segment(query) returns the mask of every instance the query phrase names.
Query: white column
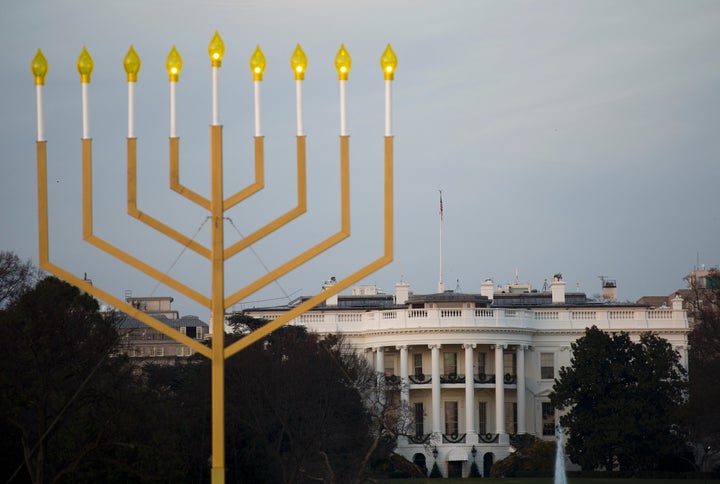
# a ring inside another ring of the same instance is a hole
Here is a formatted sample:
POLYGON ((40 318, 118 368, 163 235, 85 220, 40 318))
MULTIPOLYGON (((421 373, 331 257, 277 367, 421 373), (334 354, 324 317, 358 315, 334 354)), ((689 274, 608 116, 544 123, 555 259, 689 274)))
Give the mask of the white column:
POLYGON ((409 383, 408 376, 408 349, 407 345, 402 345, 396 347, 400 352, 400 367, 401 389, 400 397, 401 399, 401 403, 404 407, 409 404, 409 389, 408 387, 409 383))
MULTIPOLYGON (((401 345, 396 347, 400 352, 400 374, 401 388, 400 393, 401 407, 410 414, 409 401, 408 356, 408 349, 407 345, 401 345)), ((406 436, 398 436, 398 445, 407 445, 408 441, 406 436)))
POLYGON ((506 434, 505 423, 505 414, 504 379, 503 368, 504 370, 503 350, 505 345, 495 345, 495 386, 496 426, 496 434, 506 434))
POLYGON ((517 370, 517 434, 523 434, 527 432, 526 425, 526 396, 525 373, 525 351, 528 347, 524 345, 519 345, 517 348, 517 359, 516 357, 517 370))
POLYGON ((466 416, 465 421, 466 443, 477 443, 477 434, 475 422, 474 389, 474 379, 473 370, 474 354, 473 350, 476 346, 476 344, 465 343, 463 346, 465 350, 465 404, 466 416))
POLYGON ((432 434, 441 434, 441 399, 440 376, 440 344, 428 345, 431 350, 432 385, 431 387, 432 399, 432 434))
POLYGON ((380 390, 378 396, 377 400, 379 405, 384 405, 385 401, 385 390, 386 386, 385 379, 384 348, 383 347, 378 347, 376 351, 376 360, 375 364, 377 379, 377 388, 380 390))

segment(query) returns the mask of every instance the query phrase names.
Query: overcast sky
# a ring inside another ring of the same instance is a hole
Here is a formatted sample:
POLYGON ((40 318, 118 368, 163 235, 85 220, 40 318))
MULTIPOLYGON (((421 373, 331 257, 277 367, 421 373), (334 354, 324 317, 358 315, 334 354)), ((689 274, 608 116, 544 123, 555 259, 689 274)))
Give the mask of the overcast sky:
POLYGON ((382 249, 382 148, 384 129, 384 83, 378 60, 389 41, 400 60, 393 87, 395 151, 395 261, 364 281, 390 292, 401 278, 417 293, 436 291, 439 277, 439 189, 444 199, 443 239, 445 288, 476 292, 487 277, 502 285, 517 279, 539 289, 559 271, 570 289, 599 294, 601 276, 617 279, 620 300, 667 294, 684 285, 683 277, 697 264, 716 266, 720 261, 720 225, 717 197, 720 173, 720 1, 421 1, 167 0, 111 2, 30 0, 3 3, 0 10, 2 108, 0 112, 0 247, 37 263, 36 104, 30 61, 41 47, 50 65, 44 89, 45 136, 48 141, 51 261, 118 296, 174 296, 177 309, 207 319, 209 311, 82 241, 80 168, 81 88, 75 62, 84 45, 96 61, 90 89, 90 135, 94 140, 95 234, 207 295, 211 289, 208 262, 126 215, 127 84, 121 61, 132 43, 143 61, 135 93, 139 208, 202 243, 210 244, 205 212, 168 189, 169 84, 163 61, 174 43, 185 60, 177 95, 181 182, 209 197, 208 126, 211 122, 211 72, 206 47, 216 28, 227 44, 220 75, 220 121, 223 125, 226 197, 252 182, 253 97, 248 60, 258 43, 268 59, 261 95, 267 183, 264 191, 227 213, 227 246, 295 206, 295 86, 288 59, 299 42, 310 59, 304 87, 304 122, 308 148, 308 213, 228 262, 227 292, 236 291, 339 229, 339 89, 332 59, 343 42, 354 60, 346 91, 352 191, 352 235, 347 241, 247 299, 249 306, 282 303, 295 295, 316 293, 325 278, 345 276, 378 257, 382 249))

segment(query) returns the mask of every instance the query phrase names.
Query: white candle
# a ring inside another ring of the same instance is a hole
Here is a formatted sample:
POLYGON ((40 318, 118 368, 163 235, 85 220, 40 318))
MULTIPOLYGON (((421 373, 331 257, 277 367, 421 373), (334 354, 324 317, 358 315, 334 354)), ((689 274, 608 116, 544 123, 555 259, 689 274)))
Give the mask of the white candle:
POLYGON ((296 80, 296 106, 297 128, 297 136, 303 136, 302 103, 302 80, 296 80))
POLYGON ((82 92, 82 121, 83 139, 89 139, 89 123, 88 100, 88 82, 81 82, 82 92))
POLYGON ((392 119, 391 112, 392 80, 386 80, 385 83, 385 136, 392 136, 392 119))
POLYGON ((170 85, 170 137, 173 138, 177 137, 176 126, 176 82, 171 80, 170 85))
POLYGON ((340 88, 340 136, 347 136, 346 115, 346 80, 339 80, 340 88))
POLYGON ((42 102, 42 85, 38 84, 36 87, 37 113, 37 141, 44 141, 43 111, 42 102))
POLYGON ((135 82, 128 82, 128 138, 134 138, 134 88, 135 82))
POLYGON ((219 125, 218 116, 218 73, 219 67, 212 67, 212 125, 219 125))
POLYGON ((255 132, 255 136, 258 137, 262 136, 261 131, 260 101, 260 89, 261 81, 254 81, 254 112, 255 132))

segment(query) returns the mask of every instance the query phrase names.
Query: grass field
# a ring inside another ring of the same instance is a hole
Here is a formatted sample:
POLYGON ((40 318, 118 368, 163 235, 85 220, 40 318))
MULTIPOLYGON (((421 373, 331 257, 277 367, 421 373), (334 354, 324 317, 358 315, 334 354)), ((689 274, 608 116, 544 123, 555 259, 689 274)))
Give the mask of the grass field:
MULTIPOLYGON (((476 479, 464 478, 466 479, 395 479, 379 481, 382 484, 466 484, 475 483, 479 484, 483 483, 514 484, 553 484, 553 478, 512 478, 492 479, 488 478, 476 479)), ((682 483, 695 484, 720 483, 720 479, 695 479, 691 480, 679 479, 614 479, 592 478, 568 478, 568 484, 602 484, 606 483, 613 484, 678 484, 682 483)))

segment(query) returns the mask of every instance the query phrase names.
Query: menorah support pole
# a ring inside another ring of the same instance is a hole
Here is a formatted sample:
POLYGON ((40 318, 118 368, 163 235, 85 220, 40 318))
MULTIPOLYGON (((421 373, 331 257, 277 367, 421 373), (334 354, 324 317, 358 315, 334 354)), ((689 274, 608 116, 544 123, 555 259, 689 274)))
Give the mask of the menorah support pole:
POLYGON ((225 480, 224 378, 224 315, 225 311, 224 300, 224 232, 222 153, 222 126, 213 124, 210 128, 211 190, 211 203, 212 231, 211 240, 212 276, 211 316, 212 334, 211 382, 212 404, 212 453, 211 484, 223 484, 225 480))

